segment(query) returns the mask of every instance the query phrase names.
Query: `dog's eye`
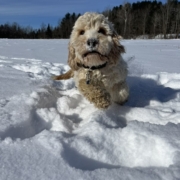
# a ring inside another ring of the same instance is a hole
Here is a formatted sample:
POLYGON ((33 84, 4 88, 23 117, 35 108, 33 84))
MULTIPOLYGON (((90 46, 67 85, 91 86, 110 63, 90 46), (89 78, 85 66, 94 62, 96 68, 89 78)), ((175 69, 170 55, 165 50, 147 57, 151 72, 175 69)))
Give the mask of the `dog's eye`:
POLYGON ((98 33, 105 35, 106 33, 105 29, 101 28, 98 30, 98 33))
POLYGON ((82 30, 79 32, 79 35, 83 35, 85 32, 86 31, 82 30))

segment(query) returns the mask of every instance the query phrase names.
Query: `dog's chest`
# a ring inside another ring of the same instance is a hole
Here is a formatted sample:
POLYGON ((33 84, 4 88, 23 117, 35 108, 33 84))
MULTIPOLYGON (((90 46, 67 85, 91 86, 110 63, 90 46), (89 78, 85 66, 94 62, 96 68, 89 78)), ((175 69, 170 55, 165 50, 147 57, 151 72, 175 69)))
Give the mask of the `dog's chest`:
POLYGON ((98 70, 94 70, 84 69, 82 68, 75 72, 74 79, 75 77, 75 81, 77 81, 77 82, 83 79, 87 80, 85 79, 87 79, 95 81, 95 80, 102 81, 102 79, 106 77, 106 75, 100 71, 98 70))
POLYGON ((99 82, 99 81, 103 82, 104 86, 107 87, 112 86, 117 81, 116 78, 118 76, 118 72, 115 70, 109 70, 111 69, 105 70, 92 70, 84 69, 82 68, 75 72, 75 76, 74 77, 76 85, 78 86, 79 82, 79 81, 83 79, 84 80, 88 83, 95 82, 99 82))

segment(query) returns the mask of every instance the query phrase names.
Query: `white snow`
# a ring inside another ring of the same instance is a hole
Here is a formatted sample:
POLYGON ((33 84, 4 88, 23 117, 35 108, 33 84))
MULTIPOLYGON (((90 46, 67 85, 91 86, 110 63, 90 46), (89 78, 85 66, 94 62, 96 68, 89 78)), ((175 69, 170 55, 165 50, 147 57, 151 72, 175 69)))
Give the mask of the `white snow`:
POLYGON ((121 106, 114 104, 106 110, 98 110, 83 97, 81 95, 75 87, 73 79, 62 81, 51 81, 52 74, 59 74, 63 73, 69 69, 67 64, 68 48, 68 40, 16 40, 0 39, 0 153, 0 180, 55 180, 59 179, 68 180, 141 180, 171 180, 180 179, 180 58, 180 40, 124 40, 121 42, 126 48, 127 53, 123 55, 124 59, 128 62, 129 70, 129 75, 127 79, 130 89, 130 96, 128 101, 125 105, 121 106))

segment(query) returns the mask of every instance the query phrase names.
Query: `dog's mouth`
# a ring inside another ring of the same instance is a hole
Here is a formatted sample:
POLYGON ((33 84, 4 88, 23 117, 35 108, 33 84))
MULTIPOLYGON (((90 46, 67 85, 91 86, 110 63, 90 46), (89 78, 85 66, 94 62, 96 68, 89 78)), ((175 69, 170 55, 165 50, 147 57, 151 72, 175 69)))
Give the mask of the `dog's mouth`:
POLYGON ((108 61, 108 57, 107 56, 102 54, 98 51, 86 51, 82 56, 82 64, 87 67, 98 67, 107 62, 108 61))
POLYGON ((84 55, 83 53, 83 57, 87 57, 89 55, 95 55, 104 56, 102 54, 97 51, 90 51, 86 52, 84 55))

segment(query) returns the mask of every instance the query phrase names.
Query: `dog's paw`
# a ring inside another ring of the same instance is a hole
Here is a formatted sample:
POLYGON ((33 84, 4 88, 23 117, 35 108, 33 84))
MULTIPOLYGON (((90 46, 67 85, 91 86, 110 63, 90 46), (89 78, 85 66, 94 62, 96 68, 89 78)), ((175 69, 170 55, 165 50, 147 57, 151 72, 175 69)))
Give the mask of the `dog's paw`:
POLYGON ((95 106, 100 109, 104 109, 108 108, 111 104, 111 99, 109 93, 105 93, 101 91, 100 93, 101 95, 97 97, 93 100, 95 106))
POLYGON ((79 85, 79 89, 86 98, 98 108, 100 109, 104 109, 108 108, 111 104, 111 99, 110 94, 106 91, 102 82, 97 82, 99 83, 93 84, 94 83, 87 84, 85 80, 80 80, 79 85))

